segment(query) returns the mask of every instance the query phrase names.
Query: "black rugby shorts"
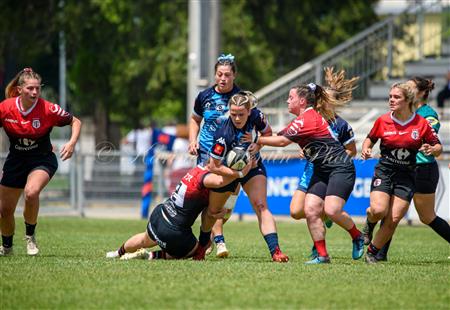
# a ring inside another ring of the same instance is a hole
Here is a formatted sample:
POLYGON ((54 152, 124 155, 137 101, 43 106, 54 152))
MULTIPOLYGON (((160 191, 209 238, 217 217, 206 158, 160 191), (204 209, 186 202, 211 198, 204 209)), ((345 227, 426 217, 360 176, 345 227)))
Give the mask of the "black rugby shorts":
POLYGON ((24 188, 26 184, 28 176, 33 170, 43 170, 47 172, 50 178, 52 178, 58 168, 58 164, 56 156, 53 152, 47 154, 28 156, 27 157, 14 155, 9 152, 3 167, 3 172, 0 183, 1 185, 14 188, 24 188))

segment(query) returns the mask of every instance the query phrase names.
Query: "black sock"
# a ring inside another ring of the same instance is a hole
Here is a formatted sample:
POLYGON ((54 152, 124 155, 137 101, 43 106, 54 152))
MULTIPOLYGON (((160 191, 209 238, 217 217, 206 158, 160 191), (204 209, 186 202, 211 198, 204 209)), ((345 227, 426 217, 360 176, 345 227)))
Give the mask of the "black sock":
POLYGON ((368 218, 366 221, 366 222, 371 232, 372 232, 377 224, 377 222, 373 223, 369 222, 368 218))
POLYGON ((200 246, 205 247, 210 241, 211 235, 211 231, 207 232, 203 232, 200 228, 199 241, 200 246))
POLYGON ((2 235, 2 243, 3 247, 10 248, 13 246, 13 235, 10 236, 6 236, 2 235))
POLYGON ((429 224, 428 225, 438 234, 448 242, 450 243, 450 225, 444 220, 438 216, 436 216, 436 218, 429 224))
POLYGON ((125 254, 126 252, 124 245, 124 244, 119 248, 118 252, 119 256, 121 256, 125 254))
POLYGON ((367 251, 376 256, 379 251, 379 249, 375 247, 372 243, 370 243, 367 249, 367 251))
POLYGON ((38 224, 29 224, 25 222, 26 234, 27 236, 31 236, 34 235, 36 226, 38 224))
POLYGON ((379 256, 383 257, 387 257, 387 252, 388 254, 389 249, 392 239, 389 239, 387 243, 379 250, 378 255, 379 256))

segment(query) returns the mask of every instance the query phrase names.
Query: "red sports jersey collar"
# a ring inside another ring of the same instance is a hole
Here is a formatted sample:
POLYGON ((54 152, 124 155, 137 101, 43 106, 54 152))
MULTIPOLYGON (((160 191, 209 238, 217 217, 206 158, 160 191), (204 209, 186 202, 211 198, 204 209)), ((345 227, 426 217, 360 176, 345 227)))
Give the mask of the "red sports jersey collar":
POLYGON ((397 119, 393 114, 393 112, 391 112, 390 115, 392 120, 398 124, 402 126, 404 126, 411 122, 414 118, 415 118, 416 114, 417 113, 413 112, 412 116, 407 120, 403 122, 397 119))
POLYGON ((33 104, 29 109, 25 111, 22 105, 22 103, 20 99, 20 96, 19 96, 17 97, 16 98, 16 106, 20 113, 24 116, 26 116, 31 113, 36 105, 37 105, 39 98, 37 99, 36 100, 33 104))

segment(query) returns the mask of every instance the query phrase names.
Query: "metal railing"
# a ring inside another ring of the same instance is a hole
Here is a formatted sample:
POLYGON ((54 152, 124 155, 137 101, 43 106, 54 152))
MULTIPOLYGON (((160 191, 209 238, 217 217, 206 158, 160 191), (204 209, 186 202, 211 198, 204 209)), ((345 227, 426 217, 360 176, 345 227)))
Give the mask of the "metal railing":
POLYGON ((323 68, 329 66, 337 68, 344 68, 349 76, 360 76, 359 88, 354 93, 354 98, 365 98, 368 92, 369 80, 374 79, 386 79, 395 75, 399 76, 403 74, 405 62, 419 59, 430 55, 437 56, 441 55, 444 45, 448 43, 450 34, 447 34, 450 25, 449 4, 446 0, 412 2, 404 12, 398 15, 389 17, 375 24, 327 52, 306 63, 254 93, 259 99, 259 106, 275 108, 284 106, 289 91, 293 86, 303 83, 314 82, 318 84, 323 84, 323 68), (424 27, 425 12, 438 20, 434 28, 428 29, 424 27))

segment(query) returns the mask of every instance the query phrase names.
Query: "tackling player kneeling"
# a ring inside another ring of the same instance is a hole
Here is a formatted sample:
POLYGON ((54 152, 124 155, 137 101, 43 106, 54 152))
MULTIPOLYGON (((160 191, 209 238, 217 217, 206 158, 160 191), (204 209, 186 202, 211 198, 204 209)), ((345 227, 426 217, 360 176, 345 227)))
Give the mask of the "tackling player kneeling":
POLYGON ((217 218, 222 218, 226 214, 222 202, 216 201, 210 198, 210 189, 226 186, 242 175, 246 175, 250 170, 253 163, 251 160, 245 167, 234 176, 224 177, 210 172, 207 167, 198 166, 190 170, 181 180, 172 195, 164 202, 156 206, 149 218, 146 231, 135 235, 128 239, 118 250, 106 253, 106 258, 132 259, 136 258, 147 259, 174 259, 191 258, 202 261, 205 257, 205 252, 210 242, 211 229, 217 218), (192 226, 201 212, 201 223, 199 239, 197 240, 192 231, 192 226), (157 245, 161 247, 159 251, 148 252, 145 248, 150 248, 157 245))

